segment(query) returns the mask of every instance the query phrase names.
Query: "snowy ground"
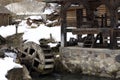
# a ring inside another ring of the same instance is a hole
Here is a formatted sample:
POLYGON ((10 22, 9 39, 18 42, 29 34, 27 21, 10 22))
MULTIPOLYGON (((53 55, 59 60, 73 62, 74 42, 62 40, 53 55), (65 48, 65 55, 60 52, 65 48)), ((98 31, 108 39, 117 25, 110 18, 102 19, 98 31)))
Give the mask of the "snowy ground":
POLYGON ((14 62, 15 55, 14 54, 16 53, 5 53, 7 57, 3 58, 0 58, 0 80, 9 80, 4 76, 6 76, 8 71, 14 68, 22 68, 22 66, 21 65, 14 62))
MULTIPOLYGON (((32 28, 26 24, 26 20, 25 20, 21 22, 18 27, 18 33, 24 33, 23 38, 23 40, 32 41, 37 43, 38 44, 39 44, 39 40, 42 38, 49 39, 50 38, 50 34, 52 34, 52 36, 55 40, 56 42, 60 42, 61 40, 61 27, 60 26, 48 27, 44 25, 46 24, 42 24, 36 28, 32 28)), ((5 37, 15 34, 16 30, 15 25, 11 25, 7 26, 4 26, 0 27, 0 36, 1 34, 4 38, 5 37)), ((72 33, 66 33, 68 34, 67 37, 67 42, 70 38, 71 37, 77 38, 76 37, 76 35, 72 35, 72 33)))

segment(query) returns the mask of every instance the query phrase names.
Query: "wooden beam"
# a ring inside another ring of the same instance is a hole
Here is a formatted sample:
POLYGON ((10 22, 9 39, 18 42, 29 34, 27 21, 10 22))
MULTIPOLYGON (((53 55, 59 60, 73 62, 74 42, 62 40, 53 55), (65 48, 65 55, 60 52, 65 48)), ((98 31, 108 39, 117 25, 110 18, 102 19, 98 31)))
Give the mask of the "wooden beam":
POLYGON ((81 24, 82 26, 83 18, 83 9, 77 9, 76 12, 76 18, 77 24, 77 28, 80 28, 81 24))
POLYGON ((61 16, 60 14, 61 18, 61 47, 63 47, 67 46, 67 38, 66 40, 67 36, 67 32, 66 30, 67 24, 67 18, 66 20, 67 16, 67 10, 70 6, 71 4, 72 3, 69 2, 61 4, 61 16))
MULTIPOLYGON (((76 12, 76 18, 77 24, 77 28, 80 28, 82 26, 83 18, 83 9, 77 9, 76 12)), ((78 42, 79 41, 81 41, 81 36, 83 35, 77 35, 78 42)))
POLYGON ((110 32, 110 49, 114 49, 118 46, 116 46, 117 44, 116 37, 114 36, 116 36, 114 31, 113 28, 110 32))
POLYGON ((74 34, 97 34, 101 32, 102 33, 104 34, 102 35, 109 35, 111 33, 109 33, 111 29, 109 28, 80 28, 76 29, 73 29, 72 32, 74 34))

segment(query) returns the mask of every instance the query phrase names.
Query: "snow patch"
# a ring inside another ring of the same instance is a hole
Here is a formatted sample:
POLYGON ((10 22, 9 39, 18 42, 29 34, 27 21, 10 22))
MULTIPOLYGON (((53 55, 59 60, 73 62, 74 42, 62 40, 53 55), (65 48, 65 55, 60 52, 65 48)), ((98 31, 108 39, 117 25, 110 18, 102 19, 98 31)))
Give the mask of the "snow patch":
POLYGON ((21 65, 14 62, 13 63, 13 58, 9 57, 4 57, 6 58, 0 58, 0 80, 9 80, 4 76, 6 76, 8 71, 14 68, 22 68, 22 66, 21 65))

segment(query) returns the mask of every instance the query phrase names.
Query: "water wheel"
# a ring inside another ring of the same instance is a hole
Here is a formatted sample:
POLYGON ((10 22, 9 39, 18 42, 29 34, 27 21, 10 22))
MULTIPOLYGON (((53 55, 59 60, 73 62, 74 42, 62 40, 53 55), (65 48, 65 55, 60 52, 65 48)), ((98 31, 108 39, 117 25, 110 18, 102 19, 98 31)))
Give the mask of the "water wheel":
POLYGON ((30 66, 38 72, 42 73, 40 74, 45 74, 49 73, 53 70, 54 66, 54 61, 53 54, 52 54, 50 49, 47 45, 43 45, 41 46, 33 42, 28 42, 24 44, 23 43, 22 50, 23 48, 22 52, 23 51, 21 55, 21 58, 24 63, 25 60, 26 63, 24 64, 31 64, 28 66, 30 66))

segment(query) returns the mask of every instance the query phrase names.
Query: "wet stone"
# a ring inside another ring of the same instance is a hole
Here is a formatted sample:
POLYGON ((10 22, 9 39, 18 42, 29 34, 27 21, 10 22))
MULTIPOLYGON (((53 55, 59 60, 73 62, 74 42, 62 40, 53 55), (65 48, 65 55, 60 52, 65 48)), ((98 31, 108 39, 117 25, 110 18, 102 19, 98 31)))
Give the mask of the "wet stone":
POLYGON ((115 58, 116 61, 120 63, 120 55, 117 55, 115 58))

